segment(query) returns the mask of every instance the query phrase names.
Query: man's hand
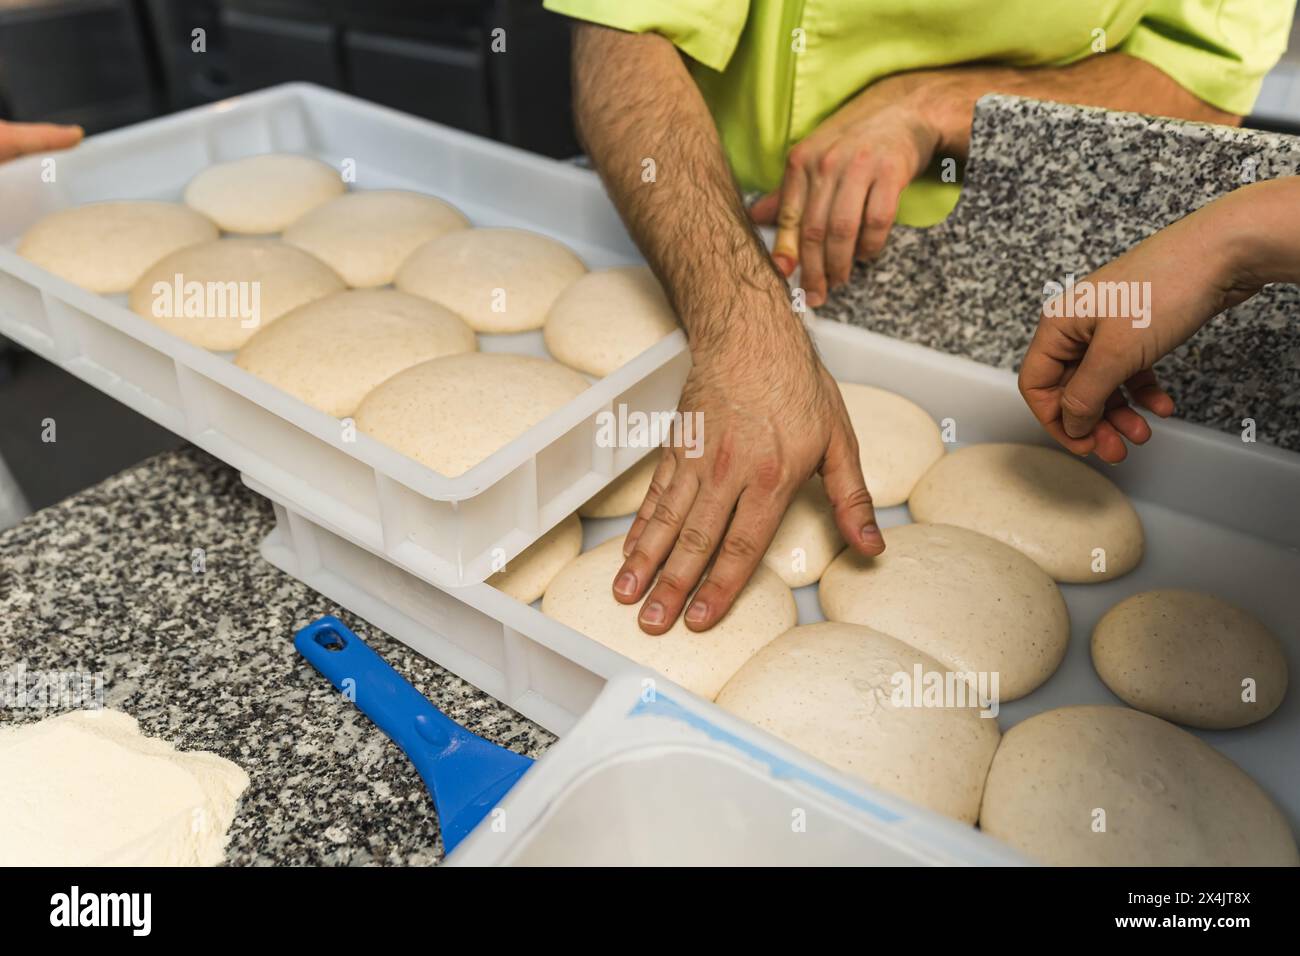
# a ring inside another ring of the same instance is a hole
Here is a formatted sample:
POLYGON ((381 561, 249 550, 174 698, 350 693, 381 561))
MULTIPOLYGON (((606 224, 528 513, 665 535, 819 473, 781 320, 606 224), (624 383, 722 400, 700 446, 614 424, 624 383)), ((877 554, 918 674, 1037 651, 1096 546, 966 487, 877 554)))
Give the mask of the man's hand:
POLYGON ((1108 288, 1105 283, 1129 283, 1130 294, 1144 294, 1149 312, 1135 324, 1131 316, 1089 317, 1042 315, 1020 370, 1019 389, 1034 415, 1061 444, 1076 454, 1096 453, 1102 460, 1115 464, 1128 456, 1124 440, 1143 445, 1152 432, 1131 403, 1165 418, 1174 412, 1173 400, 1160 385, 1152 368, 1155 362, 1187 340, 1212 317, 1254 295, 1268 281, 1300 272, 1300 230, 1280 220, 1295 220, 1300 204, 1300 180, 1281 180, 1245 187, 1201 209, 1154 235, 1076 284, 1076 302, 1085 292, 1085 282, 1095 291, 1108 288))
POLYGON ((778 267, 788 278, 800 264, 808 304, 814 308, 824 303, 827 289, 847 282, 854 258, 870 259, 879 254, 892 226, 901 192, 937 157, 964 159, 968 156, 975 102, 984 94, 999 93, 1236 126, 1241 119, 1204 103, 1154 66, 1122 53, 1106 53, 1065 67, 1013 68, 974 65, 908 72, 880 79, 848 101, 789 152, 780 189, 758 201, 750 212, 756 222, 779 227, 773 257, 778 267))
POLYGON ((639 618, 644 631, 662 634, 677 618, 696 583, 705 576, 686 623, 703 631, 721 619, 763 556, 797 486, 820 468, 847 543, 868 556, 883 549, 861 473, 856 444, 836 387, 820 363, 782 279, 747 216, 706 105, 674 46, 664 38, 583 24, 576 27, 574 47, 575 118, 582 139, 625 223, 666 291, 688 335, 694 364, 678 410, 703 414, 703 456, 689 459, 681 449, 666 450, 650 493, 629 535, 627 563, 611 584, 617 599, 630 604, 644 595, 663 565, 660 581, 639 618), (716 551, 720 552, 712 571, 705 572, 716 551))
POLYGON ((41 123, 19 123, 0 121, 0 163, 23 155, 67 149, 78 144, 84 136, 82 127, 41 123))
MULTIPOLYGON (((858 447, 837 386, 813 353, 801 328, 785 336, 728 343, 699 357, 691 371, 679 405, 682 414, 701 413, 703 422, 703 455, 691 459, 682 448, 666 447, 646 498, 624 542, 625 561, 613 586, 618 601, 632 604, 651 591, 638 616, 642 629, 654 635, 666 632, 688 603, 684 623, 694 631, 709 629, 725 615, 763 557, 797 488, 820 470, 843 538, 863 554, 875 555, 885 549, 860 467, 858 447)), ((755 309, 790 310, 785 299, 772 303, 755 302, 755 309)))
POLYGON ((789 151, 781 189, 760 199, 749 211, 756 223, 778 226, 772 258, 787 277, 802 263, 802 284, 811 308, 824 304, 829 286, 847 282, 855 259, 874 259, 883 247, 896 215, 901 191, 930 164, 939 141, 938 131, 929 123, 913 97, 891 98, 892 81, 882 81, 848 102, 809 136, 789 151))

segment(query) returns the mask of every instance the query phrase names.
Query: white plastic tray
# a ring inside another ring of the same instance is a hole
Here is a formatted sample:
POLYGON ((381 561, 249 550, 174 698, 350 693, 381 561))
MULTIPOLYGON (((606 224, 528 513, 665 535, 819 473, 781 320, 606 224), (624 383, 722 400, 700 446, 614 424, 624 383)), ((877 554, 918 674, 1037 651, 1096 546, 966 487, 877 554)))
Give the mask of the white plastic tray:
MULTIPOLYGON (((268 151, 303 152, 338 167, 345 159, 355 162, 357 188, 405 188, 431 192, 459 206, 476 225, 521 225, 568 243, 593 269, 640 260, 595 174, 308 84, 290 84, 96 136, 69 153, 55 155, 56 181, 44 183, 40 155, 0 165, 0 332, 232 465, 296 509, 448 587, 485 580, 495 558, 512 558, 640 457, 645 450, 597 446, 596 417, 604 411, 660 412, 673 410, 690 362, 682 333, 674 333, 463 475, 446 478, 361 433, 348 442, 338 421, 236 368, 227 357, 189 345, 130 312, 120 299, 95 295, 39 269, 13 252, 20 235, 41 216, 61 207, 121 197, 177 200, 190 177, 210 164, 268 151)), ((479 336, 483 350, 545 354, 540 332, 515 336, 479 336)))
MULTIPOLYGON (((1293 592, 1300 579, 1300 456, 1265 445, 1246 445, 1225 434, 1177 421, 1153 423, 1153 441, 1107 474, 1134 498, 1148 535, 1144 562, 1131 574, 1099 585, 1062 585, 1072 624, 1071 644, 1059 671, 1031 696, 1003 705, 998 721, 1003 730, 1034 713, 1069 704, 1119 702, 1097 678, 1088 655, 1091 630, 1104 611, 1131 594, 1157 587, 1180 586, 1212 592, 1252 610, 1284 640, 1292 676, 1300 672, 1300 625, 1293 612, 1293 592)), ((595 705, 607 681, 648 677, 645 669, 483 583, 444 592, 355 542, 325 530, 277 503, 278 526, 262 546, 268 560, 554 732, 568 735, 595 705)), ((826 362, 837 379, 880 385, 913 399, 939 420, 953 418, 959 443, 995 440, 1046 442, 1024 406, 1010 373, 835 323, 816 321, 812 327, 826 362)), ((1287 813, 1294 830, 1300 829, 1300 692, 1293 687, 1281 709, 1260 724, 1233 731, 1197 733, 1244 768, 1287 813)), ((584 523, 585 546, 591 547, 628 526, 627 519, 584 523)), ((801 624, 822 619, 814 586, 795 591, 801 624)), ((986 840, 955 842, 945 829, 944 853, 976 862, 986 840)), ((711 720, 731 727, 724 712, 681 691, 676 696, 711 720)), ((743 724, 738 739, 771 748, 773 738, 743 724)), ((905 506, 880 512, 885 528, 909 521, 905 506)), ((884 796, 850 780, 845 786, 866 800, 880 802, 884 796)), ((554 758, 575 769, 589 766, 571 755, 554 758)), ((517 851, 496 847, 488 856, 504 859, 517 851)), ((916 848, 915 860, 928 859, 934 846, 916 848)), ((519 798, 538 813, 536 793, 519 798)), ((547 792, 554 799, 573 781, 547 792)), ((612 749, 638 742, 608 741, 612 749)))
POLYGON ((608 866, 697 865, 1008 865, 1028 862, 1000 842, 974 829, 839 774, 779 740, 663 681, 650 686, 642 676, 631 674, 612 679, 578 726, 548 751, 495 809, 488 824, 478 827, 447 860, 454 865, 585 865, 608 866))

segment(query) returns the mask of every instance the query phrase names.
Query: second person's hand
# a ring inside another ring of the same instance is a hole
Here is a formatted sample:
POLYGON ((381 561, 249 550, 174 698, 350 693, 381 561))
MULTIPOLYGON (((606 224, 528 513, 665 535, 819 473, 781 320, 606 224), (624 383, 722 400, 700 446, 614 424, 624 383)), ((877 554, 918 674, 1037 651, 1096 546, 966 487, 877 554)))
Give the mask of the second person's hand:
POLYGON ((0 121, 0 163, 24 155, 66 149, 76 145, 83 139, 84 132, 80 126, 59 125, 46 123, 25 123, 0 121))
POLYGON ((1130 303, 1140 294, 1147 310, 1144 316, 1049 315, 1045 309, 1018 374, 1020 391, 1035 417, 1058 442, 1076 454, 1096 453, 1105 462, 1116 463, 1128 456, 1125 441, 1141 445, 1151 437, 1150 427, 1133 405, 1165 418, 1173 413, 1175 403, 1159 382, 1153 368, 1156 361, 1182 344, 1214 316, 1254 295, 1264 283, 1247 265, 1250 232, 1260 224, 1252 209, 1280 190, 1277 184, 1258 184, 1221 198, 1159 232, 1075 284, 1076 291, 1091 287, 1098 302, 1111 282, 1128 286, 1130 303))

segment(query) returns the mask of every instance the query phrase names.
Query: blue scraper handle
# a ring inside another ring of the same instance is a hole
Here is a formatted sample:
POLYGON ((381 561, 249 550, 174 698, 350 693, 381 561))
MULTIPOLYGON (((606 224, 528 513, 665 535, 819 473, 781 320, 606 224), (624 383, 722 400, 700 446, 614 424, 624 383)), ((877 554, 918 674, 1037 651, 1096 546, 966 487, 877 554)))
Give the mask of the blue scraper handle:
POLYGON ((301 629, 294 638, 295 647, 310 663, 401 748, 419 772, 434 799, 444 843, 449 853, 487 815, 534 762, 485 740, 449 719, 338 619, 328 615, 301 629))

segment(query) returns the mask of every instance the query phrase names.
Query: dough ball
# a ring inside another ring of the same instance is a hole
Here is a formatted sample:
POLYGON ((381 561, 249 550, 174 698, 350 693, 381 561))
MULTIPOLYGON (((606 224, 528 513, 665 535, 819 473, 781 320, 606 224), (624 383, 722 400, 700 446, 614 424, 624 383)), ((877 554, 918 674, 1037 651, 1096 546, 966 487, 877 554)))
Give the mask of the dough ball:
POLYGON ((394 190, 376 190, 345 193, 310 210, 286 229, 282 239, 310 253, 336 270, 350 286, 364 288, 390 284, 399 266, 420 245, 447 232, 467 228, 470 223, 459 210, 437 198, 419 193, 394 190))
POLYGON ((1235 729, 1263 719, 1277 709, 1286 694, 1288 671, 1282 643, 1262 622, 1246 611, 1210 595, 1184 590, 1156 590, 1137 594, 1112 607, 1097 624, 1092 636, 1092 660, 1100 677, 1113 692, 1131 706, 1165 719, 1201 729, 1235 729), (1255 701, 1245 703, 1243 681, 1254 681, 1255 701))
POLYGON ((654 670, 704 698, 712 700, 735 671, 762 646, 794 625, 797 613, 792 592, 769 570, 759 567, 724 619, 707 632, 695 633, 686 628, 680 617, 670 630, 658 637, 643 633, 636 621, 640 606, 620 604, 613 596, 612 583, 623 561, 621 537, 616 537, 578 557, 559 572, 547 589, 542 604, 543 613, 644 666, 654 670))
POLYGON ((520 229, 486 228, 453 231, 420 246, 400 267, 395 278, 396 288, 433 300, 462 316, 479 333, 517 333, 541 328, 553 303, 566 288, 587 272, 581 260, 563 244, 540 234, 520 229))
POLYGON ((558 361, 594 376, 605 377, 679 328, 677 318, 658 281, 647 266, 632 266, 594 271, 580 277, 563 291, 555 301, 545 319, 544 336, 547 349, 558 361))
POLYGON ((660 450, 651 448, 642 459, 621 474, 579 508, 578 514, 584 518, 604 518, 619 517, 634 514, 639 508, 649 490, 655 471, 660 460, 660 450))
POLYGON ((823 575, 818 595, 827 618, 871 627, 909 643, 958 673, 997 675, 997 698, 1004 702, 1024 696, 1045 682, 1062 662, 1071 632, 1067 608, 1055 582, 1026 556, 1007 545, 982 534, 947 525, 910 524, 885 530, 886 551, 871 559, 846 549, 823 575))
POLYGON ((550 360, 509 354, 472 352, 425 361, 393 376, 366 396, 354 415, 357 428, 449 478, 465 473, 584 391, 589 384, 580 374, 550 360))
POLYGON ((218 230, 210 220, 181 204, 143 201, 111 201, 62 209, 40 219, 23 235, 17 248, 18 254, 50 272, 95 293, 114 294, 127 292, 151 265, 178 249, 218 238, 218 230))
POLYGON ((583 534, 580 519, 574 514, 564 519, 519 555, 507 563, 506 567, 488 578, 486 583, 523 603, 531 603, 541 597, 557 573, 580 554, 583 534))
POLYGON ((280 232, 313 208, 343 193, 346 189, 337 170, 315 159, 303 155, 272 153, 216 164, 198 173, 187 185, 183 196, 185 204, 207 216, 226 232, 255 235, 280 232))
POLYGON ((295 309, 253 335, 235 357, 234 363, 316 408, 341 419, 352 414, 366 394, 398 372, 432 358, 477 350, 475 333, 457 315, 429 301, 390 289, 340 291, 295 309))
POLYGON ((905 503, 920 477, 946 452, 939 427, 923 408, 897 394, 870 386, 840 382, 839 387, 859 445, 861 467, 875 507, 887 507, 905 503))
POLYGON ((800 487, 792 501, 763 559, 763 563, 792 588, 813 584, 821 577, 834 558, 845 546, 837 528, 833 511, 820 477, 815 476, 800 487))
POLYGON ((227 238, 190 246, 165 257, 147 270, 130 292, 129 305, 133 311, 192 344, 219 352, 238 349, 257 332, 293 309, 346 288, 341 278, 330 268, 301 250, 274 239, 227 238), (182 286, 177 295, 177 275, 182 286))
POLYGON ((0 861, 0 866, 211 866, 220 863, 240 795, 250 783, 247 774, 233 762, 206 752, 179 752, 163 740, 141 736, 136 719, 118 710, 81 710, 19 726, 0 729, 0 861))
POLYGON ((827 622, 793 628, 762 648, 731 679, 716 700, 718 705, 844 772, 882 789, 969 824, 976 822, 987 769, 1000 740, 996 719, 981 717, 978 706, 894 706, 894 674, 912 675, 917 664, 925 674, 943 670, 938 662, 905 643, 870 628, 841 623, 827 622))
POLYGON ((1144 539, 1141 521, 1126 495, 1101 473, 1064 452, 1033 445, 992 443, 971 445, 943 457, 920 479, 908 503, 916 522, 955 524, 994 537, 1025 553, 1059 582, 1094 583, 1119 577, 1137 566, 1143 553, 1144 539), (1105 570, 1093 571, 1094 549, 1104 549, 1105 570))
POLYGON ((1041 863, 1069 866, 1294 866, 1300 862, 1294 839, 1284 815, 1246 773, 1208 744, 1161 719, 1125 707, 1073 706, 1040 713, 1014 726, 1004 737, 990 769, 980 814, 980 828, 1041 863))

